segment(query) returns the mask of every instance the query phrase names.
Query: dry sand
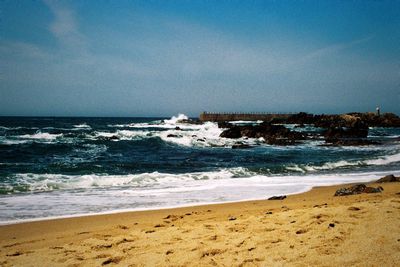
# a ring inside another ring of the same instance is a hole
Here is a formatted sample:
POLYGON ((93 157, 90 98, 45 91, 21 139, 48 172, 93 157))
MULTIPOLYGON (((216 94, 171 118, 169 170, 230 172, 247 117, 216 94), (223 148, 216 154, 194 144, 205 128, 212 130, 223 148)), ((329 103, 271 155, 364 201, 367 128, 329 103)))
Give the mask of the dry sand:
POLYGON ((399 266, 400 260, 400 183, 382 184, 384 193, 367 194, 339 197, 333 197, 335 191, 339 186, 316 188, 307 193, 290 196, 286 200, 263 201, 254 201, 173 209, 113 214, 15 224, 0 227, 0 266, 100 266, 104 265, 135 266, 321 266, 399 266))

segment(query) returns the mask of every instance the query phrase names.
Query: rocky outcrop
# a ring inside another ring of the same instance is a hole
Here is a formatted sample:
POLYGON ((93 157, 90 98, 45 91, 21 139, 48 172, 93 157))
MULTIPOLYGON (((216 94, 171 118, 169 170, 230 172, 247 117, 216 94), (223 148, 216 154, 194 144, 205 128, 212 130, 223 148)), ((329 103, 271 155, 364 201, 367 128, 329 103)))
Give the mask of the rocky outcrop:
POLYGON ((323 133, 326 143, 331 145, 344 146, 356 146, 376 144, 377 143, 366 139, 368 135, 368 131, 369 129, 366 123, 360 119, 347 115, 341 115, 336 122, 332 122, 331 126, 323 133))
MULTIPOLYGON (((386 113, 382 115, 377 115, 374 113, 350 113, 338 115, 315 115, 301 112, 287 117, 277 117, 268 122, 264 122, 258 125, 235 125, 228 122, 219 122, 217 127, 225 129, 219 137, 231 138, 235 139, 244 137, 253 138, 264 138, 265 143, 272 145, 293 145, 304 139, 311 139, 318 140, 325 139, 323 146, 363 146, 380 144, 385 141, 368 139, 368 135, 369 127, 400 127, 400 117, 392 113, 386 113), (316 127, 323 128, 323 130, 311 131, 296 129, 304 127, 306 125, 312 125, 316 127), (292 131, 279 124, 296 124, 295 130, 292 131)), ((235 146, 235 148, 241 148, 241 146, 235 146)))
POLYGON ((356 116, 360 118, 363 121, 370 127, 400 127, 400 117, 393 113, 385 113, 381 115, 380 116, 374 113, 350 113, 350 115, 356 116))
POLYGON ((397 177, 393 175, 389 175, 385 176, 381 178, 376 181, 378 183, 396 182, 400 182, 400 177, 397 177))
POLYGON ((312 124, 316 127, 326 128, 345 127, 360 127, 355 125, 361 123, 369 127, 400 127, 400 117, 393 113, 385 113, 381 115, 378 115, 374 113, 350 113, 338 115, 315 115, 302 112, 290 116, 284 121, 280 121, 281 123, 302 124, 312 124))
POLYGON ((347 188, 341 188, 336 191, 334 195, 335 196, 339 196, 354 195, 364 193, 379 193, 383 191, 383 188, 379 186, 379 187, 376 188, 372 187, 368 187, 364 184, 358 184, 347 188))
POLYGON ((296 141, 305 139, 305 137, 302 133, 291 131, 285 127, 281 125, 275 125, 265 122, 258 125, 233 126, 223 131, 220 135, 220 137, 237 139, 242 137, 255 138, 264 138, 265 142, 269 144, 279 145, 283 145, 294 144, 296 141))
POLYGON ((298 124, 302 125, 307 124, 314 124, 315 119, 313 114, 309 114, 304 112, 301 112, 290 116, 287 120, 286 123, 293 124, 298 124))

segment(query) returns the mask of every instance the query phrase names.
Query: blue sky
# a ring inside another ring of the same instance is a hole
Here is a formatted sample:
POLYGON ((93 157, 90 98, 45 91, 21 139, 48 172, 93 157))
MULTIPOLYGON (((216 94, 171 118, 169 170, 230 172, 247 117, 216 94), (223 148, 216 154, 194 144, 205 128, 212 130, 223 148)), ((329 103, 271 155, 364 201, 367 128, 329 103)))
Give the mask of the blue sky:
POLYGON ((334 113, 374 110, 378 104, 382 111, 400 113, 400 1, 211 1, 157 1, 153 0, 141 1, 6 1, 1 1, 0 83, 0 115, 101 116, 168 116, 180 113, 196 116, 202 111, 250 111, 334 113))

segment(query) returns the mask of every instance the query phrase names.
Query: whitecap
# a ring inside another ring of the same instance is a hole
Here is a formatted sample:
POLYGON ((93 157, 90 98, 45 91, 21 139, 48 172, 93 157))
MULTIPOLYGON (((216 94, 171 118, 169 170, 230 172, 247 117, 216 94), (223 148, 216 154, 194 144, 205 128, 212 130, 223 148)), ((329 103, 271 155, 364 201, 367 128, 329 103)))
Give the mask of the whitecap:
POLYGON ((54 140, 62 136, 64 134, 51 134, 46 132, 42 133, 43 132, 38 132, 34 134, 29 134, 17 136, 18 138, 27 139, 33 139, 50 140, 48 141, 54 140))
POLYGON ((88 124, 84 123, 81 124, 73 125, 73 127, 78 128, 80 128, 91 129, 91 128, 88 124))
POLYGON ((169 119, 164 120, 164 123, 167 124, 171 124, 175 125, 178 121, 184 120, 188 120, 188 116, 187 116, 183 114, 178 114, 178 116, 174 116, 169 119))

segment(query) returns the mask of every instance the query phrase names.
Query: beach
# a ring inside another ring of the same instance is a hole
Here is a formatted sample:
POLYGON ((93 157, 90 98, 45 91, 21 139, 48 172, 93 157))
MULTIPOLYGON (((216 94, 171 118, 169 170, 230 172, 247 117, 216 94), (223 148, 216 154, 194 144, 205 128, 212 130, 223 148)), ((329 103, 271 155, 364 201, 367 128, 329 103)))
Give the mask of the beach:
POLYGON ((385 190, 380 193, 361 194, 348 196, 334 196, 335 191, 345 185, 318 187, 301 194, 291 195, 282 200, 270 200, 250 201, 166 209, 131 212, 27 222, 0 226, 0 266, 100 266, 104 265, 135 266, 396 266, 400 260, 400 183, 386 183, 382 184, 368 184, 375 187, 382 186, 385 190))

